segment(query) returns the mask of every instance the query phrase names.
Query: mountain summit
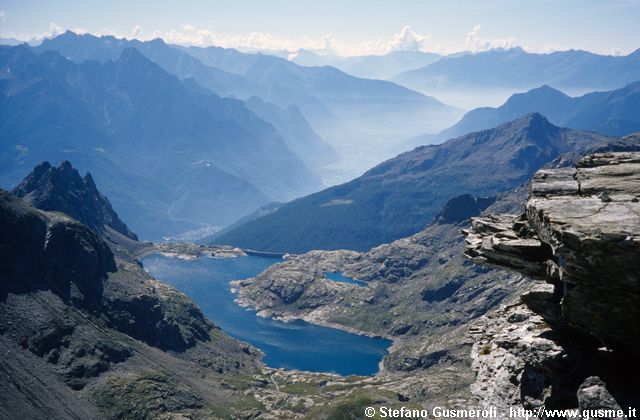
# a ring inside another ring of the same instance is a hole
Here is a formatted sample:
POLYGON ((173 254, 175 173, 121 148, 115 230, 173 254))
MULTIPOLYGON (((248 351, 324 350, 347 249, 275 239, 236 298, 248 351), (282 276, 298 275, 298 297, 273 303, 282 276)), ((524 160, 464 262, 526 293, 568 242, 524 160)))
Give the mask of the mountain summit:
POLYGON ((494 128, 476 132, 450 140, 442 144, 419 147, 380 164, 352 181, 288 203, 273 213, 245 224, 217 238, 216 242, 262 250, 289 252, 300 252, 312 249, 346 249, 367 250, 373 246, 413 234, 425 226, 450 198, 469 193, 478 196, 488 196, 511 189, 524 182, 540 167, 563 153, 581 150, 608 138, 594 133, 576 131, 555 126, 539 113, 532 113, 494 128))
POLYGON ((21 197, 31 206, 47 211, 59 211, 65 213, 86 225, 95 231, 102 232, 109 228, 136 241, 137 237, 116 214, 107 198, 99 192, 90 173, 86 173, 84 177, 67 161, 63 161, 58 167, 53 167, 46 161, 38 165, 13 191, 16 196, 21 197))
POLYGON ((502 105, 496 108, 486 107, 475 109, 469 112, 456 124, 438 135, 442 139, 448 138, 491 127, 514 119, 528 113, 537 112, 541 113, 555 124, 574 129, 596 131, 607 135, 618 136, 626 135, 640 130, 640 114, 637 110, 640 105, 640 82, 634 82, 616 90, 589 93, 578 97, 572 97, 547 85, 542 86, 523 93, 514 94, 502 105))

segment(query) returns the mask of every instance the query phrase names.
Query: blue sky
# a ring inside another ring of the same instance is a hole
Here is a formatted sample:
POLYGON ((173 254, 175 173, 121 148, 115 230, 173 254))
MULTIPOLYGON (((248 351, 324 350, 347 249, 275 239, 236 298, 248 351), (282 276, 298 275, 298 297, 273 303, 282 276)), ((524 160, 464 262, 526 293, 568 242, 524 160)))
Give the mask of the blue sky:
POLYGON ((604 53, 628 53, 640 47, 637 25, 640 20, 640 0, 398 0, 394 1, 364 0, 315 0, 250 0, 220 1, 190 0, 174 1, 116 0, 108 2, 69 0, 0 0, 0 36, 24 39, 38 38, 69 29, 97 34, 112 34, 123 37, 146 39, 160 37, 170 42, 203 45, 214 45, 250 49, 287 49, 308 48, 346 55, 383 53, 399 49, 419 49, 425 51, 452 52, 464 50, 480 50, 496 47, 520 46, 531 51, 547 51, 574 48, 604 53))

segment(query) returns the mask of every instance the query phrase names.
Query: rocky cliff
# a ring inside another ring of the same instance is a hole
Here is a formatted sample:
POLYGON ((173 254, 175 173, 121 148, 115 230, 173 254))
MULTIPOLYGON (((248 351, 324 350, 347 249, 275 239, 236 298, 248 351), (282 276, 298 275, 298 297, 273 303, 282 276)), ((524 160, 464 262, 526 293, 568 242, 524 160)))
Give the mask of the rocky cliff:
POLYGON ((29 204, 37 208, 48 211, 56 211, 64 213, 79 221, 92 229, 102 233, 108 228, 136 241, 137 237, 116 214, 107 198, 99 192, 91 175, 87 173, 83 178, 72 166, 70 162, 64 161, 57 167, 52 167, 49 162, 41 162, 13 191, 16 196, 21 197, 29 204))
POLYGON ((492 315, 481 319, 474 331, 477 343, 472 353, 478 377, 474 391, 484 403, 538 405, 589 408, 638 406, 640 396, 634 383, 640 354, 640 158, 638 152, 595 153, 582 158, 576 166, 537 171, 532 181, 530 196, 522 215, 490 215, 473 219, 467 234, 465 254, 475 262, 508 268, 544 281, 534 285, 521 297, 492 315))
POLYGON ((85 226, 60 213, 44 213, 28 208, 24 202, 11 194, 0 190, 0 217, 2 221, 0 262, 3 268, 2 282, 0 286, 0 294, 4 299, 9 292, 21 293, 39 290, 50 290, 64 300, 84 305, 94 305, 99 301, 103 291, 103 281, 108 277, 108 273, 117 271, 113 254, 107 245, 85 226))

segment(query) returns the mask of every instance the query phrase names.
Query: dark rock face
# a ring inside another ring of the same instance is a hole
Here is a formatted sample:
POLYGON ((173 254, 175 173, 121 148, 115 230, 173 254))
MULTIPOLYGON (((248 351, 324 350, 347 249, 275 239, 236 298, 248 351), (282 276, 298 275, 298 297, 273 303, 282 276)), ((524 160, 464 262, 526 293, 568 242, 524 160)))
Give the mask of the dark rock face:
POLYGON ((117 270, 114 256, 109 247, 89 228, 62 214, 42 212, 27 206, 24 201, 4 191, 0 192, 0 262, 4 270, 0 287, 0 323, 3 333, 16 337, 19 345, 57 367, 64 381, 73 389, 83 388, 88 378, 94 377, 109 369, 110 363, 120 363, 132 354, 128 347, 99 337, 89 340, 83 326, 66 311, 48 312, 60 302, 70 308, 92 312, 101 310, 104 300, 104 285, 109 275, 117 270), (30 295, 47 296, 43 303, 36 297, 32 303, 30 295))
POLYGON ((606 384, 597 377, 593 376, 586 379, 581 385, 578 391, 578 395, 579 405, 582 410, 590 410, 613 409, 617 411, 621 409, 613 397, 606 388, 606 384))
POLYGON ((532 181, 530 196, 523 215, 490 215, 473 219, 467 234, 466 256, 476 262, 509 268, 547 282, 534 284, 517 302, 481 319, 478 323, 472 356, 477 375, 474 393, 486 404, 521 404, 532 409, 543 404, 549 408, 612 409, 639 405, 640 395, 633 383, 640 355, 640 152, 619 152, 589 155, 579 161, 575 168, 546 169, 537 172, 532 181))
POLYGON ((12 192, 19 197, 23 197, 28 204, 45 211, 58 211, 66 214, 88 226, 95 231, 102 233, 107 226, 131 239, 137 240, 137 236, 123 223, 113 209, 108 199, 98 191, 91 175, 87 173, 83 178, 71 165, 68 161, 64 161, 57 167, 53 167, 47 162, 41 162, 12 192))
POLYGON ((0 295, 5 297, 8 292, 25 292, 35 290, 51 290, 66 301, 70 300, 83 304, 97 304, 102 296, 103 281, 107 278, 108 273, 116 270, 114 256, 107 245, 85 226, 62 215, 41 213, 27 207, 23 201, 4 191, 0 191, 0 218, 2 222, 0 232, 0 261, 4 271, 0 288, 0 295))
POLYGON ((116 268, 116 260, 110 248, 98 235, 109 236, 108 227, 132 239, 138 239, 120 219, 104 196, 98 191, 89 174, 83 178, 66 160, 56 169, 44 161, 16 188, 16 192, 23 195, 27 202, 5 192, 2 196, 3 201, 2 212, 4 230, 0 242, 4 251, 1 258, 5 259, 10 275, 3 279, 2 291, 4 295, 9 292, 24 293, 36 290, 50 290, 67 302, 72 301, 101 313, 109 319, 110 326, 148 344, 165 350, 182 351, 195 345, 197 340, 207 341, 213 326, 193 303, 168 288, 158 285, 151 290, 142 290, 132 286, 132 279, 138 278, 142 285, 150 280, 135 269, 124 270, 124 266, 131 266, 131 262, 119 261, 120 268, 116 268), (67 213, 83 220, 88 226, 84 225, 60 213, 67 213), (28 207, 28 203, 39 206, 44 212, 28 207))
POLYGON ((108 245, 87 227, 59 213, 40 212, 27 206, 22 200, 6 192, 0 192, 0 218, 2 225, 0 232, 0 261, 5 270, 0 287, 0 297, 6 298, 8 293, 26 293, 41 290, 49 290, 66 302, 103 313, 115 328, 153 346, 166 350, 182 351, 194 345, 197 340, 206 341, 213 326, 193 303, 166 287, 157 286, 154 291, 131 290, 131 278, 139 277, 141 282, 149 280, 133 269, 124 280, 122 267, 118 270, 114 256, 108 245))
POLYGON ((127 297, 119 296, 115 298, 110 298, 105 304, 104 309, 114 327, 119 330, 150 345, 164 350, 183 351, 195 345, 197 341, 208 341, 210 332, 213 326, 203 315, 198 308, 186 299, 175 296, 171 299, 163 299, 163 296, 157 296, 153 294, 127 297))

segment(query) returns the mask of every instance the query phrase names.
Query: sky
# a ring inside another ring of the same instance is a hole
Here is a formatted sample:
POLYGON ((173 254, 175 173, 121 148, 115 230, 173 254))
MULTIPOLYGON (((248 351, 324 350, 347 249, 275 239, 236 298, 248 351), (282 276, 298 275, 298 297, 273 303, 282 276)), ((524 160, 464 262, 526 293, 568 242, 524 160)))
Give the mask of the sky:
POLYGON ((56 35, 68 29, 81 33, 104 34, 145 40, 159 37, 170 43, 205 46, 212 45, 250 50, 295 50, 305 48, 324 53, 351 55, 382 54, 398 50, 414 50, 443 53, 483 50, 518 46, 533 52, 579 49, 605 54, 627 54, 640 47, 640 35, 636 32, 640 18, 640 0, 314 0, 184 0, 176 1, 126 0, 99 1, 83 0, 0 0, 0 37, 27 41, 56 35))

